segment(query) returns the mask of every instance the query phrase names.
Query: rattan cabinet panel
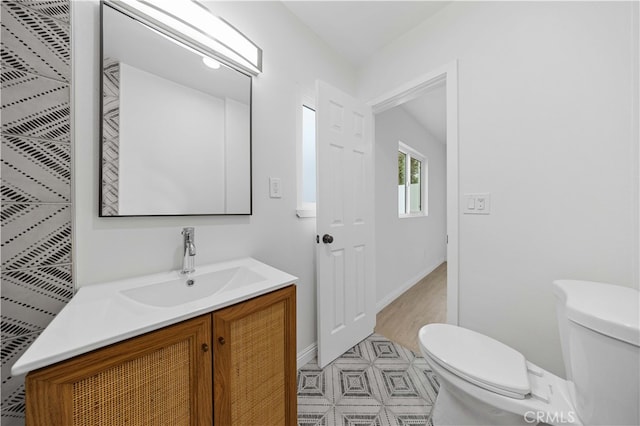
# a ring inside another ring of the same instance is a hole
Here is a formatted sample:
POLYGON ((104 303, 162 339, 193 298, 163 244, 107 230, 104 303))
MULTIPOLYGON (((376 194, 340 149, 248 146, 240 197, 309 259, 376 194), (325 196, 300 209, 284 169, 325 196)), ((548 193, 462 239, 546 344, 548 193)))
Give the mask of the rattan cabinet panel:
POLYGON ((76 425, 80 426, 143 425, 212 425, 212 353, 209 349, 211 340, 211 315, 207 314, 175 325, 112 345, 30 373, 26 380, 26 421, 28 426, 76 425))
POLYGON ((297 423, 296 362, 296 289, 293 285, 226 308, 115 344, 29 373, 26 379, 26 426, 104 426, 127 425, 207 426, 213 424, 223 426, 293 426, 297 423))
POLYGON ((296 325, 295 285, 285 288, 218 311, 213 313, 214 337, 214 424, 219 425, 270 426, 297 425, 296 368, 296 325))

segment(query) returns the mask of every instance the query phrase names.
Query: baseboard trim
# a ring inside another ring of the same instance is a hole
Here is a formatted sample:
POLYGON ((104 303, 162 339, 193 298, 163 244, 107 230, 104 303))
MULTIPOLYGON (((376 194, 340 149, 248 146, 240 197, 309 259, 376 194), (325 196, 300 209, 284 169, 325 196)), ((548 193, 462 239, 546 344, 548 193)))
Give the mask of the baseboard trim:
POLYGON ((416 284, 421 280, 432 272, 440 265, 445 262, 445 258, 443 257, 410 279, 408 280, 392 292, 376 303, 376 308, 378 313, 387 306, 400 296, 410 288, 416 284))
POLYGON ((297 354, 297 369, 299 369, 306 364, 315 358, 317 353, 317 342, 314 342, 305 348, 297 354))

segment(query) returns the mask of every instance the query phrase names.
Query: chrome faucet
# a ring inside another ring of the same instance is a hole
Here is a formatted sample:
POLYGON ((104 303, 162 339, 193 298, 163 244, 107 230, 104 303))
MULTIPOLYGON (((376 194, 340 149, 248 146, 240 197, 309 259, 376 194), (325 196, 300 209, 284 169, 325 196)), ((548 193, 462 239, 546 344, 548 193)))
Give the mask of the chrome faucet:
POLYGON ((184 252, 182 274, 189 274, 195 272, 195 258, 196 250, 194 242, 195 234, 195 229, 192 227, 185 227, 182 231, 184 246, 184 252))

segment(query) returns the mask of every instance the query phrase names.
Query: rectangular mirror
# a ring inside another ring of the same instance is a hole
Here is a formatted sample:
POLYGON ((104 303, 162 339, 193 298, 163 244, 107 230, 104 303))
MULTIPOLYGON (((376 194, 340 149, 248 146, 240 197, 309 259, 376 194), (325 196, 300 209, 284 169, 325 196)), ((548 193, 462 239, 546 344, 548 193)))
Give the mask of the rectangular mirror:
POLYGON ((251 215, 251 76, 229 67, 171 37, 168 33, 152 28, 135 17, 102 3, 102 101, 100 216, 251 215))

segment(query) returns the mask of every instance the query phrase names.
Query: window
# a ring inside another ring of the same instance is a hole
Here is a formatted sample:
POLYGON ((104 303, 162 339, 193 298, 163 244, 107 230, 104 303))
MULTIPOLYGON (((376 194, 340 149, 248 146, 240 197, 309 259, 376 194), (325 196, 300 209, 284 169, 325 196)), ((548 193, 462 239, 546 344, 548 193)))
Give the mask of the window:
POLYGON ((398 211, 399 217, 404 217, 423 216, 427 215, 426 180, 426 172, 427 164, 424 156, 410 147, 399 141, 398 156, 398 211))
POLYGON ((316 217, 316 136, 315 121, 316 113, 314 109, 306 104, 310 102, 306 102, 301 106, 300 115, 300 121, 298 155, 298 204, 297 213, 298 217, 316 217))
POLYGON ((316 204, 316 150, 315 117, 315 111, 306 105, 303 105, 302 120, 302 166, 303 170, 302 183, 302 201, 306 204, 316 204))

